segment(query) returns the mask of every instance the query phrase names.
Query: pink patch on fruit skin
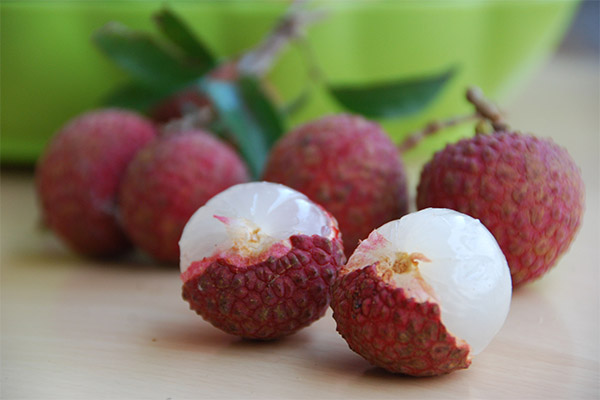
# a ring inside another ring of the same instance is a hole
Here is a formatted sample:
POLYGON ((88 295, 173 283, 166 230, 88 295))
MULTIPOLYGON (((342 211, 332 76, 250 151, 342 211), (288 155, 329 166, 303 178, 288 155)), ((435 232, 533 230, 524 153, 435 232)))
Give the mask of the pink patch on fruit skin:
POLYGON ((227 225, 230 223, 230 219, 226 217, 223 216, 213 215, 213 219, 214 218, 218 220, 224 224, 227 225))
MULTIPOLYGON (((201 260, 192 262, 188 268, 180 275, 182 282, 186 282, 195 276, 200 274, 205 271, 208 266, 218 260, 222 260, 229 264, 243 267, 257 264, 266 260, 270 257, 279 258, 287 254, 292 247, 290 240, 288 239, 274 244, 267 250, 259 254, 252 257, 245 257, 231 251, 231 249, 216 253, 209 257, 206 257, 201 260)), ((226 217, 214 217, 218 219, 222 218, 227 219, 226 217)))

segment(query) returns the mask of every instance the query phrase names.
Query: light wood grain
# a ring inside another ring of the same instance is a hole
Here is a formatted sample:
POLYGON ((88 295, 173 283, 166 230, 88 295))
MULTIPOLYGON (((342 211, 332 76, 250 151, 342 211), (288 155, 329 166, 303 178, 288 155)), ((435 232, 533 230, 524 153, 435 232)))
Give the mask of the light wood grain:
POLYGON ((279 398, 410 399, 452 398, 461 399, 598 398, 599 394, 599 173, 599 86, 597 61, 564 58, 554 58, 510 103, 508 108, 511 124, 550 138, 567 147, 581 167, 587 188, 587 210, 577 240, 555 269, 541 280, 517 291, 505 326, 489 347, 475 359, 470 369, 438 378, 418 379, 392 375, 373 367, 351 351, 337 333, 330 312, 314 325, 289 338, 271 343, 249 342, 222 333, 195 315, 180 298, 180 283, 177 270, 152 265, 140 257, 113 264, 82 259, 65 249, 53 235, 40 231, 31 174, 3 173, 1 185, 1 394, 4 399, 103 399, 279 398))

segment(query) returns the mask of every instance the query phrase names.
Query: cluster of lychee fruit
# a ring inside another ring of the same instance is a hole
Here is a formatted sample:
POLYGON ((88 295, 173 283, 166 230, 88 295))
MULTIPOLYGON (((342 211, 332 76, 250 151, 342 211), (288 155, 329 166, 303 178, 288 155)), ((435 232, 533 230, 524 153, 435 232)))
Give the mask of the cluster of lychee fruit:
POLYGON ((92 255, 115 255, 134 244, 162 262, 180 261, 183 296, 193 310, 215 326, 239 337, 267 340, 289 335, 319 319, 331 305, 338 331, 352 349, 370 362, 391 371, 418 376, 437 375, 468 367, 473 354, 480 352, 500 329, 508 313, 512 289, 542 276, 570 246, 582 219, 584 190, 579 170, 567 152, 549 140, 502 129, 465 139, 440 151, 423 168, 417 191, 417 212, 409 213, 407 184, 400 152, 379 125, 359 116, 344 114, 328 116, 301 126, 281 138, 272 149, 261 182, 249 182, 247 168, 233 149, 207 132, 197 130, 161 135, 152 122, 132 112, 112 109, 86 113, 67 124, 50 143, 37 168, 37 186, 46 223, 77 251, 92 255))
POLYGON ((199 129, 185 130, 163 134, 153 121, 132 111, 117 109, 101 109, 85 113, 68 122, 53 138, 38 162, 36 176, 37 189, 45 223, 71 247, 81 254, 100 257, 112 257, 123 253, 135 245, 160 262, 176 264, 179 260, 178 242, 186 222, 195 210, 216 194, 233 185, 247 181, 249 177, 246 166, 234 149, 210 133, 199 129))

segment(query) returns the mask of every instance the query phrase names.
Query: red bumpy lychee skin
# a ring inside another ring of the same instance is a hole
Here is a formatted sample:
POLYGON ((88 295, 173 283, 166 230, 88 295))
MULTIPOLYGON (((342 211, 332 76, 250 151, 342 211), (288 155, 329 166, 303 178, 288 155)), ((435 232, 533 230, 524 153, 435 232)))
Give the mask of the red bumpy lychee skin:
POLYGON ((238 260, 230 260, 217 256, 195 263, 182 275, 183 284, 183 298, 190 303, 190 308, 216 327, 228 333, 245 338, 267 340, 279 338, 296 332, 312 323, 324 315, 331 300, 330 288, 336 277, 339 269, 345 260, 341 241, 336 237, 331 240, 320 236, 296 235, 290 238, 291 249, 272 248, 269 255, 262 261, 245 266, 239 265, 238 260))
POLYGON ((115 109, 106 109, 85 113, 68 122, 53 138, 38 161, 36 172, 36 183, 44 220, 55 233, 77 252, 92 256, 111 256, 122 252, 130 247, 130 243, 123 232, 117 220, 116 200, 119 184, 127 166, 138 150, 155 137, 156 133, 153 124, 143 117, 132 112, 115 109))
POLYGON ((436 154, 423 170, 418 188, 417 203, 418 208, 435 207, 451 208, 479 219, 494 235, 506 257, 511 271, 514 288, 538 278, 548 271, 568 248, 580 225, 584 207, 584 186, 579 170, 565 149, 561 148, 550 140, 523 134, 507 132, 497 132, 490 135, 478 135, 449 146, 436 154))
POLYGON ((333 286, 331 307, 333 308, 338 331, 347 342, 350 348, 372 364, 384 368, 390 372, 418 376, 435 376, 466 368, 471 364, 469 345, 448 333, 440 318, 440 307, 436 303, 418 301, 408 295, 404 288, 398 288, 388 282, 376 272, 376 267, 372 265, 340 276, 333 286))
POLYGON ((138 153, 127 170, 121 186, 119 201, 124 229, 135 244, 158 261, 169 263, 177 263, 179 259, 179 251, 178 242, 184 227, 191 215, 209 199, 226 188, 249 179, 247 168, 236 152, 227 145, 208 133, 198 130, 178 133, 152 142, 138 153))
POLYGON ((284 184, 301 192, 331 212, 338 221, 344 242, 344 247, 347 255, 352 253, 359 241, 365 238, 372 230, 388 221, 399 218, 407 212, 407 189, 404 167, 396 147, 378 124, 357 116, 342 114, 329 116, 299 127, 282 138, 272 149, 264 174, 265 180, 284 184))

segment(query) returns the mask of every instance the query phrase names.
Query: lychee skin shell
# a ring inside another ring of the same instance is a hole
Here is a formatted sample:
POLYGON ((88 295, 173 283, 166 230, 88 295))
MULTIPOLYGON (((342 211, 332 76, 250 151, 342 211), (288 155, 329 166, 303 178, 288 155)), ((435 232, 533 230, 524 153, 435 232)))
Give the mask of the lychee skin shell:
POLYGON ((560 255, 566 251, 574 238, 580 224, 584 208, 584 185, 578 168, 567 151, 550 140, 517 133, 497 132, 490 135, 478 135, 449 146, 434 155, 433 159, 423 168, 417 194, 417 207, 421 209, 429 207, 441 207, 450 208, 477 218, 492 232, 507 259, 511 272, 513 287, 517 287, 541 277, 555 264, 560 255))
POLYGON ((179 259, 179 248, 178 243, 186 223, 196 210, 212 197, 230 186, 248 181, 249 177, 247 169, 244 163, 233 149, 210 134, 200 130, 183 132, 152 142, 138 153, 128 168, 122 183, 119 200, 124 229, 135 244, 158 261, 168 263, 177 263, 179 259))
POLYGON ((280 257, 269 257, 266 261, 245 267, 232 265, 221 259, 216 259, 203 272, 188 279, 183 285, 182 296, 190 304, 190 308, 216 327, 230 334, 250 339, 271 340, 295 333, 323 316, 329 305, 331 297, 330 288, 338 273, 339 269, 345 260, 341 241, 337 238, 332 240, 319 236, 295 235, 290 238, 292 246, 288 253, 280 257))
POLYGON ((273 147, 266 165, 263 180, 281 183, 301 192, 333 214, 339 224, 347 256, 351 254, 361 240, 366 238, 372 230, 391 220, 396 219, 407 213, 408 207, 407 187, 403 163, 395 146, 379 125, 358 116, 342 114, 325 117, 299 127, 286 135, 273 147))
POLYGON ((155 128, 149 120, 133 112, 115 109, 104 109, 89 112, 76 117, 59 130, 50 142, 38 162, 36 170, 36 187, 45 223, 74 250, 82 254, 93 256, 111 256, 116 255, 130 248, 131 244, 122 230, 117 218, 116 201, 119 184, 127 166, 138 150, 156 136, 155 128))
POLYGON ((337 323, 337 330, 346 341, 351 349, 363 357, 372 364, 383 368, 391 372, 415 376, 433 376, 445 374, 468 367, 471 362, 469 355, 471 349, 463 341, 460 345, 455 338, 448 333, 440 318, 440 309, 437 304, 428 302, 422 303, 406 296, 404 289, 395 287, 385 282, 377 275, 376 268, 371 265, 340 276, 333 286, 331 306, 334 312, 333 316, 337 323))

